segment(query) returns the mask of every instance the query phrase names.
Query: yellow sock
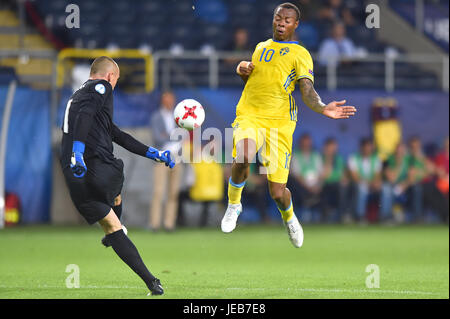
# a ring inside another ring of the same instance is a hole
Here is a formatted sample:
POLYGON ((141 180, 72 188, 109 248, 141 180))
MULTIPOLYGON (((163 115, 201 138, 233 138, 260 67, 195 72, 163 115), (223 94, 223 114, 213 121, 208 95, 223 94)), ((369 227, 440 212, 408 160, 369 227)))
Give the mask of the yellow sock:
POLYGON ((229 204, 239 204, 241 200, 241 196, 243 189, 245 185, 245 180, 243 183, 239 184, 235 184, 230 177, 228 187, 228 200, 229 204))
POLYGON ((278 209, 280 212, 282 216, 282 219, 286 222, 290 220, 293 217, 294 213, 293 209, 292 200, 289 206, 286 210, 283 210, 278 207, 278 209))

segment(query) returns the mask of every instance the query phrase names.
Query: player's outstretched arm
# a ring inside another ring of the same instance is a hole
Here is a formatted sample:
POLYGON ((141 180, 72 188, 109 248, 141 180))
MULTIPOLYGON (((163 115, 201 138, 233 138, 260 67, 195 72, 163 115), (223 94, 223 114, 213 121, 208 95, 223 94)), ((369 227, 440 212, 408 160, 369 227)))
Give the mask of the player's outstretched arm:
POLYGON ((328 104, 323 103, 320 97, 314 88, 313 84, 311 80, 306 78, 300 79, 299 84, 303 102, 311 109, 316 112, 324 115, 330 118, 335 119, 344 119, 348 118, 356 113, 356 108, 353 106, 345 106, 346 100, 338 101, 334 101, 328 104))
POLYGON ((129 134, 121 130, 114 124, 112 134, 114 142, 131 152, 138 155, 149 158, 158 162, 163 162, 167 166, 173 168, 175 164, 171 157, 170 151, 166 151, 162 152, 152 147, 149 147, 137 140, 129 134))
POLYGON ((246 83, 250 75, 254 69, 254 66, 252 62, 248 61, 241 61, 238 65, 236 69, 236 73, 240 76, 242 80, 246 83))

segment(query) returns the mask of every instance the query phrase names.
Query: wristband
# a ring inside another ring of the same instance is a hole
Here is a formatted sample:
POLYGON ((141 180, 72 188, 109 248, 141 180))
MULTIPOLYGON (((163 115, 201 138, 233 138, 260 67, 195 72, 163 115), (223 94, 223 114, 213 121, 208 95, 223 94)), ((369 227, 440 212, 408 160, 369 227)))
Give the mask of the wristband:
POLYGON ((74 141, 73 144, 72 152, 77 153, 81 153, 83 154, 85 150, 85 144, 83 142, 79 141, 74 141))
POLYGON ((241 61, 238 65, 236 69, 236 73, 239 75, 243 75, 242 74, 239 70, 240 66, 242 62, 246 62, 247 64, 247 68, 251 62, 245 61, 241 61))
POLYGON ((241 75, 240 70, 239 72, 240 64, 241 63, 239 63, 236 68, 236 73, 239 75, 241 75))

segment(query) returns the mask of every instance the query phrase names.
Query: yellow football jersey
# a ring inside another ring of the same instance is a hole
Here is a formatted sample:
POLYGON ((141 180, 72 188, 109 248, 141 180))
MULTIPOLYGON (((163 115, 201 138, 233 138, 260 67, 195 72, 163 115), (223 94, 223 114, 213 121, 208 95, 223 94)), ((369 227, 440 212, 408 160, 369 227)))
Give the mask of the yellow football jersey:
POLYGON ((310 54, 305 48, 299 45, 297 41, 289 41, 283 42, 270 39, 257 45, 252 56, 252 62, 255 67, 246 84, 236 109, 236 116, 247 116, 276 119, 284 119, 296 121, 298 109, 294 99, 291 94, 295 88, 295 83, 302 78, 307 78, 314 82, 313 62, 310 54))

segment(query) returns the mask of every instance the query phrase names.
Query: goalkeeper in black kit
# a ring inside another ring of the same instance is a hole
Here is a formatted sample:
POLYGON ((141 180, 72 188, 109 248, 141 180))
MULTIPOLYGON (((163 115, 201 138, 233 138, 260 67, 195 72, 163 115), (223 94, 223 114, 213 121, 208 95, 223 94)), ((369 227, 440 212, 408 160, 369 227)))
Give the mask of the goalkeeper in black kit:
POLYGON ((132 270, 138 274, 148 287, 152 295, 162 295, 164 291, 159 280, 151 274, 145 265, 133 243, 128 237, 120 221, 122 206, 121 192, 124 180, 123 169, 123 161, 114 157, 113 152, 113 142, 134 153, 162 163, 171 168, 176 164, 171 160, 170 151, 162 152, 154 148, 146 146, 118 128, 113 122, 113 96, 112 92, 120 75, 120 71, 116 62, 108 57, 103 56, 94 60, 91 66, 90 77, 69 99, 64 116, 62 147, 60 160, 67 185, 69 189, 71 198, 77 209, 89 224, 99 223, 106 234, 100 242, 107 247, 111 246, 116 253, 132 270))

